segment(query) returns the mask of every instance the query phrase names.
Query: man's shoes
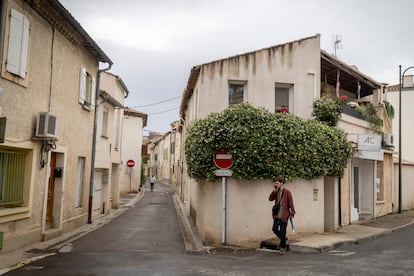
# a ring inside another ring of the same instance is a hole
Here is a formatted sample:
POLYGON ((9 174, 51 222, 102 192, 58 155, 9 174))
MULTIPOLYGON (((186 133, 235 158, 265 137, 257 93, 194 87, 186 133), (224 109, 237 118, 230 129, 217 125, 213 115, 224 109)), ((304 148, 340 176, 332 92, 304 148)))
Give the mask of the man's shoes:
POLYGON ((280 248, 280 253, 278 254, 283 255, 285 254, 285 249, 284 248, 280 248))

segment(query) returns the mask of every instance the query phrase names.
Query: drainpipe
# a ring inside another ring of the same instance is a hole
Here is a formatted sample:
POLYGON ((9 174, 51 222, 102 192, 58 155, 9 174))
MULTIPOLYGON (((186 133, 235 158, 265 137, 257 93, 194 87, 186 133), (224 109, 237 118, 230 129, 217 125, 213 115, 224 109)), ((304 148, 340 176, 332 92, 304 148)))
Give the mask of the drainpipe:
POLYGON ((92 204, 93 200, 94 180, 95 163, 96 151, 96 139, 98 116, 99 97, 100 83, 100 77, 101 73, 110 70, 112 66, 112 63, 109 63, 109 66, 106 68, 98 70, 97 75, 96 85, 95 98, 94 121, 93 131, 92 154, 91 153, 90 180, 89 193, 88 216, 88 223, 91 224, 92 222, 92 204))
POLYGON ((342 227, 342 221, 341 216, 342 212, 341 207, 341 177, 338 177, 338 226, 341 227, 342 227))

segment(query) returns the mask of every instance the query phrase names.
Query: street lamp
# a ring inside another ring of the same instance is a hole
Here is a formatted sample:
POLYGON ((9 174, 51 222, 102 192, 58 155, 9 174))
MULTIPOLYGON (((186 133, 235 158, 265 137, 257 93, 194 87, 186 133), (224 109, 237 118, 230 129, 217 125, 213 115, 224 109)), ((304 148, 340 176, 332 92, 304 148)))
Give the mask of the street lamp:
POLYGON ((399 65, 399 191, 398 212, 402 214, 402 119, 401 94, 404 76, 407 70, 414 68, 414 66, 409 67, 404 70, 402 74, 401 73, 401 65, 399 65))

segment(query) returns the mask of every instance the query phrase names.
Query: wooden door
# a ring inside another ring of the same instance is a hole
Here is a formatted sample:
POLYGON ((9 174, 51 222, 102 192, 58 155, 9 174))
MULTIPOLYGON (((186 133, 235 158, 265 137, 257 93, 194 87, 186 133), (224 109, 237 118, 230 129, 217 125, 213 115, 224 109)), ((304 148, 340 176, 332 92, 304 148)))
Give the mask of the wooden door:
POLYGON ((55 181, 54 174, 54 170, 56 166, 56 153, 52 152, 51 154, 50 167, 50 174, 48 188, 47 200, 46 219, 46 223, 50 226, 52 223, 54 204, 54 187, 55 181))

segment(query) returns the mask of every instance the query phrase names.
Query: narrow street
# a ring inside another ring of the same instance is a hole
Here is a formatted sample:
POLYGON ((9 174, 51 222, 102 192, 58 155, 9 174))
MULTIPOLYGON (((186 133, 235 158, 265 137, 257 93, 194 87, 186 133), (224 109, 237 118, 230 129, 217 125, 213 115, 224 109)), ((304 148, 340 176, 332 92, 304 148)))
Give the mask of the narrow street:
POLYGON ((185 253, 180 227, 172 196, 174 192, 171 187, 157 183, 154 192, 150 192, 147 184, 145 195, 130 209, 109 223, 66 246, 65 253, 59 253, 29 264, 17 270, 11 271, 4 275, 277 275, 281 274, 288 275, 362 275, 410 275, 414 270, 414 244, 410 237, 414 227, 413 225, 374 241, 348 246, 321 254, 302 254, 290 252, 283 256, 271 251, 248 251, 237 254, 226 252, 219 252, 215 255, 189 255, 185 253))

